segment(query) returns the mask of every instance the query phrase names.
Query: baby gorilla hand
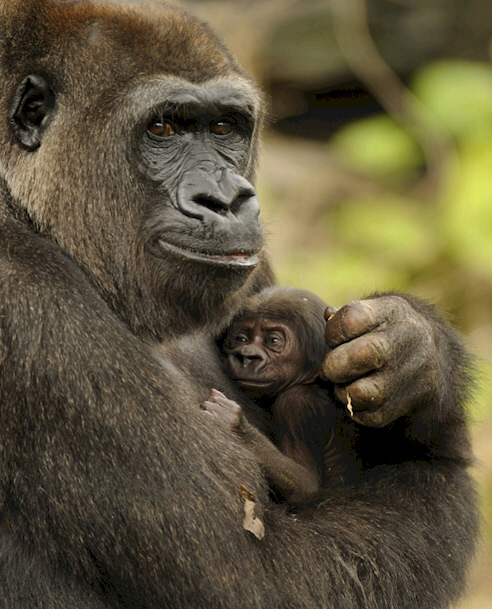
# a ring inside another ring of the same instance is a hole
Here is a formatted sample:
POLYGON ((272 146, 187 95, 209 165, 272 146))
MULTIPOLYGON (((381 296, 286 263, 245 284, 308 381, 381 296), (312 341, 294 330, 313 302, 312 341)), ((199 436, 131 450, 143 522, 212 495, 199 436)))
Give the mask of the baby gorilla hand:
POLYGON ((215 389, 211 389, 210 395, 208 399, 202 403, 201 408, 211 416, 216 417, 218 421, 230 427, 231 430, 236 431, 240 431, 244 420, 241 406, 228 398, 222 393, 215 389))
POLYGON ((439 398, 439 356, 435 335, 440 323, 425 305, 415 300, 408 300, 400 295, 386 294, 366 300, 352 302, 339 309, 327 308, 326 340, 332 349, 326 358, 323 367, 324 376, 334 383, 337 396, 346 405, 350 395, 352 417, 356 422, 375 427, 382 427, 407 414, 417 407, 421 408, 439 398))

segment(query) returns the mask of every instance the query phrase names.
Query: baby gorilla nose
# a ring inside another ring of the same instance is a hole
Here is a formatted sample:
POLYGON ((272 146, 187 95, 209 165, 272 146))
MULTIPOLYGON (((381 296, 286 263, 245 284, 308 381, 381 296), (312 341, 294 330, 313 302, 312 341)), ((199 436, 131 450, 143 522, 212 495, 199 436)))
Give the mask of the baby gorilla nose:
POLYGON ((232 361, 230 362, 234 368, 235 367, 252 371, 257 372, 263 367, 266 362, 266 359, 263 351, 254 345, 248 344, 249 345, 244 345, 238 349, 234 350, 229 356, 232 361))
POLYGON ((178 190, 177 204, 180 210, 186 215, 203 220, 207 216, 213 215, 226 216, 230 219, 239 218, 246 213, 258 216, 259 206, 253 186, 243 177, 235 173, 231 169, 224 167, 213 169, 209 167, 197 166, 185 172, 178 190))

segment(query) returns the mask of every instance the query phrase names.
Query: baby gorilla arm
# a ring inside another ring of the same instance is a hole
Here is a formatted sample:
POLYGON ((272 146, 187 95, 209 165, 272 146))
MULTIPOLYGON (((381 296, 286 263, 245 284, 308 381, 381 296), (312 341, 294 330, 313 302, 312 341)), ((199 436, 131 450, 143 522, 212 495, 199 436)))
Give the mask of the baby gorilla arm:
POLYGON ((262 433, 248 422, 242 411, 241 406, 217 390, 212 389, 209 398, 201 405, 205 412, 214 417, 222 424, 228 425, 233 432, 237 434, 253 454, 262 468, 270 484, 284 497, 290 502, 296 503, 308 500, 319 490, 319 479, 317 471, 310 467, 300 464, 284 454, 262 433))

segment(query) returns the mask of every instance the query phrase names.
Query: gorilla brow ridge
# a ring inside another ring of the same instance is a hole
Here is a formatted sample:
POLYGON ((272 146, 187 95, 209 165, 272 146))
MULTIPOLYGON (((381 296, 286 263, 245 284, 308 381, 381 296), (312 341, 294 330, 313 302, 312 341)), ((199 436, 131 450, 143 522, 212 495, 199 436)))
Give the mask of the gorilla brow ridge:
POLYGON ((223 79, 211 81, 199 85, 173 77, 148 82, 136 87, 130 92, 129 101, 134 102, 140 109, 144 103, 149 106, 149 115, 158 114, 163 111, 173 111, 186 118, 188 112, 195 116, 194 107, 202 114, 208 110, 211 114, 222 114, 226 112, 235 112, 240 114, 250 125, 254 123, 259 110, 260 98, 246 80, 235 76, 234 79, 223 79), (156 106, 155 101, 158 94, 162 99, 162 104, 156 106))

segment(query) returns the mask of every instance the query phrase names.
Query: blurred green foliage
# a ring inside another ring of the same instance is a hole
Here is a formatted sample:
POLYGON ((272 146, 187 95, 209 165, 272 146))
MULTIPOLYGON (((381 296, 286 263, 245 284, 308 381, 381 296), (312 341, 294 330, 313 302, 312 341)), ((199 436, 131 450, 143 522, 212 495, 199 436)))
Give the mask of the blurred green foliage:
POLYGON ((489 64, 476 63, 461 61, 452 61, 448 60, 430 64, 417 73, 412 86, 414 93, 459 142, 463 141, 485 139, 490 138, 492 131, 492 71, 489 64))
POLYGON ((331 145, 336 154, 346 163, 357 171, 379 179, 398 178, 404 178, 408 174, 412 175, 423 162, 422 154, 417 144, 401 125, 386 115, 381 115, 352 123, 337 133, 332 140, 331 145))
POLYGON ((442 61, 423 67, 409 87, 441 131, 446 131, 452 143, 451 151, 443 151, 441 182, 431 198, 422 196, 422 184, 425 177, 424 157, 418 143, 395 119, 382 115, 356 121, 341 129, 327 144, 330 156, 350 174, 362 175, 372 186, 334 201, 326 201, 317 212, 313 226, 305 228, 312 236, 313 247, 286 253, 278 270, 280 281, 314 288, 334 304, 340 304, 358 294, 390 289, 408 289, 442 303, 460 318, 463 329, 470 331, 480 323, 490 322, 491 309, 487 306, 478 316, 469 293, 470 277, 474 277, 478 299, 492 303, 492 68, 489 64, 458 61, 442 61))
MULTIPOLYGON (((492 281, 492 131, 489 124, 488 136, 482 131, 477 131, 477 138, 469 137, 460 144, 460 167, 458 172, 450 177, 443 197, 442 212, 442 226, 448 241, 449 250, 455 257, 457 262, 465 268, 482 275, 486 281, 492 281)), ((492 103, 492 97, 488 103, 492 103)))

